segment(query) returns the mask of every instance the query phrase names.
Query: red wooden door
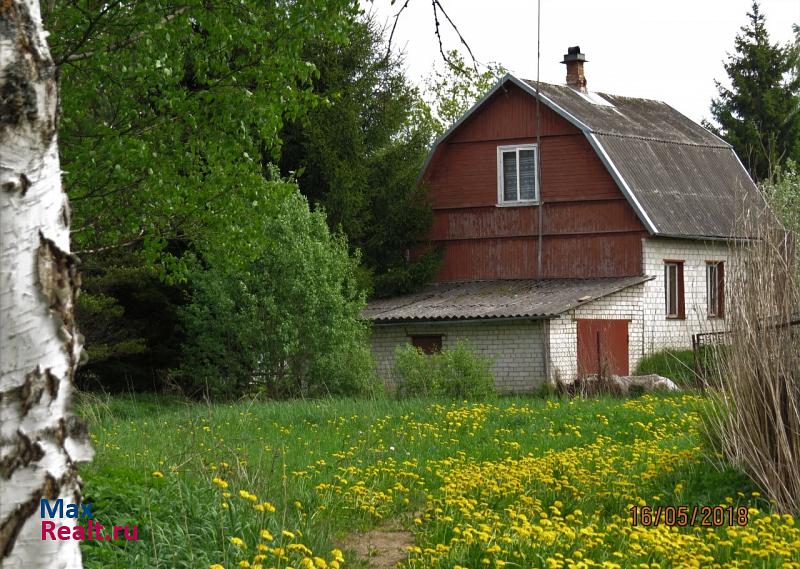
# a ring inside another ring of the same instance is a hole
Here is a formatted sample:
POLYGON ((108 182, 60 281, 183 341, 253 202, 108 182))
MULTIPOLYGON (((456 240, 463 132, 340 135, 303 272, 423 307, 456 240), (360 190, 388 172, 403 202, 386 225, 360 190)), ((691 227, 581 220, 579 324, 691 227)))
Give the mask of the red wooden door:
POLYGON ((599 373, 599 365, 604 365, 604 372, 618 375, 629 375, 629 351, 628 320, 577 319, 577 357, 578 373, 580 377, 599 373))

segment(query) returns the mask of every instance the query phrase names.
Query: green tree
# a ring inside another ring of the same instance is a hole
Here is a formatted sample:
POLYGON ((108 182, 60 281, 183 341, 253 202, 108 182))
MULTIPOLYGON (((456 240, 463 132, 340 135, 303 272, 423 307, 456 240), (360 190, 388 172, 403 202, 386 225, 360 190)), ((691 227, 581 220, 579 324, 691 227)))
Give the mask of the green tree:
POLYGON ((104 379, 104 387, 113 389, 114 384, 147 385, 167 378, 182 338, 175 331, 177 309, 192 296, 187 250, 202 258, 210 245, 229 248, 230 254, 249 255, 245 241, 255 235, 260 221, 250 203, 272 197, 262 182, 266 167, 277 155, 283 121, 296 118, 321 102, 311 83, 318 70, 302 55, 305 43, 321 37, 343 44, 359 7, 351 0, 266 3, 254 1, 144 0, 98 2, 94 0, 54 0, 43 5, 55 59, 60 68, 62 114, 59 133, 64 185, 74 205, 73 242, 84 263, 86 292, 79 299, 80 315, 86 325, 91 365, 79 371, 79 380, 104 379))
POLYGON ((771 207, 786 228, 800 235, 800 166, 790 159, 777 173, 773 180, 763 185, 763 191, 771 207))
POLYGON ((303 57, 314 63, 319 75, 313 79, 314 88, 326 102, 285 126, 282 132, 281 169, 285 176, 295 171, 302 192, 314 204, 324 207, 331 228, 344 231, 352 247, 362 252, 362 281, 379 296, 411 291, 431 278, 437 266, 437 258, 433 250, 423 254, 433 215, 424 190, 418 186, 418 178, 434 129, 430 114, 418 91, 405 77, 400 57, 387 52, 381 31, 369 17, 354 22, 347 45, 322 37, 306 45, 303 57))
POLYGON ((454 50, 449 52, 447 58, 438 66, 434 70, 426 80, 426 89, 425 98, 428 102, 433 112, 436 136, 440 136, 482 97, 508 71, 498 63, 489 63, 483 71, 466 64, 462 55, 454 50))
MULTIPOLYGON (((52 35, 54 59, 60 64, 63 116, 59 132, 65 186, 75 207, 74 241, 83 255, 128 245, 139 244, 149 260, 178 278, 184 276, 179 258, 167 250, 172 239, 187 242, 202 236, 209 222, 250 186, 257 185, 263 173, 262 165, 277 155, 284 119, 298 117, 319 102, 311 84, 317 68, 303 56, 303 44, 321 37, 344 43, 358 6, 351 0, 318 0, 272 3, 255 1, 146 0, 98 2, 94 0, 54 0, 45 16, 52 35)), ((233 227, 226 237, 235 239, 238 233, 233 227)), ((237 224, 250 223, 250 219, 236 219, 237 224)))
POLYGON ((355 280, 358 259, 350 256, 345 237, 330 233, 323 213, 311 211, 293 183, 275 179, 263 184, 272 198, 251 203, 260 220, 259 236, 234 253, 217 238, 208 246, 206 258, 195 262, 191 272, 195 290, 191 303, 181 309, 180 314, 186 338, 179 375, 183 386, 213 396, 239 396, 243 391, 258 389, 273 397, 307 395, 363 393, 371 387, 371 358, 366 340, 369 327, 359 318, 365 299, 355 280))
POLYGON ((719 127, 709 126, 734 146, 737 153, 756 180, 767 180, 774 176, 778 168, 788 160, 800 160, 800 76, 795 73, 798 62, 798 50, 796 46, 771 43, 765 24, 765 18, 758 3, 754 1, 748 23, 735 38, 735 53, 730 56, 725 66, 731 85, 730 89, 716 81, 719 97, 712 100, 711 112, 719 127))

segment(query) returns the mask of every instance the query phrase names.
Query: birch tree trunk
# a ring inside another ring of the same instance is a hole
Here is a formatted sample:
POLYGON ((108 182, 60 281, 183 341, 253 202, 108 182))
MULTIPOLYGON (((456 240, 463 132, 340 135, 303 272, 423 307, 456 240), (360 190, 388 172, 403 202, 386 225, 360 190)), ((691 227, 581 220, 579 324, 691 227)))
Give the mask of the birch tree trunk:
MULTIPOLYGON (((81 568, 79 541, 42 540, 39 500, 63 498, 66 505, 80 501, 80 486, 75 464, 92 458, 85 429, 70 413, 74 374, 83 345, 74 320, 74 301, 80 284, 76 258, 69 253, 70 208, 61 187, 56 137, 58 122, 57 70, 51 58, 41 20, 38 0, 0 0, 0 568, 81 568)), ((72 527, 76 520, 65 517, 60 524, 72 527)))

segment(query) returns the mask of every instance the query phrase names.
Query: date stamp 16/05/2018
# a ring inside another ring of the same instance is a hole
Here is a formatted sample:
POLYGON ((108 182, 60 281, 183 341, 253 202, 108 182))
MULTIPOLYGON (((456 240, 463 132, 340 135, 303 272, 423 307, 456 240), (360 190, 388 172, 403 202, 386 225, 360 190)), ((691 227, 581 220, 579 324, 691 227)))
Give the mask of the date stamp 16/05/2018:
POLYGON ((749 509, 744 506, 706 506, 696 505, 674 506, 634 506, 629 509, 632 526, 655 527, 659 525, 685 527, 699 526, 704 527, 745 526, 749 523, 749 509))

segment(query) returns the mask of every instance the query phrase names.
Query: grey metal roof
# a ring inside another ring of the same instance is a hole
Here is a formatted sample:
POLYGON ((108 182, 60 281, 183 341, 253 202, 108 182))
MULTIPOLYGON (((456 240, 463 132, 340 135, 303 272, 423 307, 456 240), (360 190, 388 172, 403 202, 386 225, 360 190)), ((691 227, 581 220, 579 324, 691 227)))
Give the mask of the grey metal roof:
POLYGON ((646 281, 652 278, 647 276, 609 278, 482 281, 460 283, 443 283, 429 285, 420 292, 404 296, 372 300, 361 314, 376 323, 410 322, 510 318, 548 319, 581 305, 646 281))
MULTIPOLYGON (((752 211, 763 209, 765 205, 763 197, 749 176, 730 145, 668 105, 659 101, 596 93, 583 94, 567 86, 538 83, 538 96, 545 105, 573 124, 583 132, 642 222, 651 234, 674 237, 722 239, 750 237, 741 233, 742 223, 736 222, 752 211)), ((508 74, 438 140, 434 148, 506 83, 511 82, 532 96, 537 97, 537 84, 508 74)))

